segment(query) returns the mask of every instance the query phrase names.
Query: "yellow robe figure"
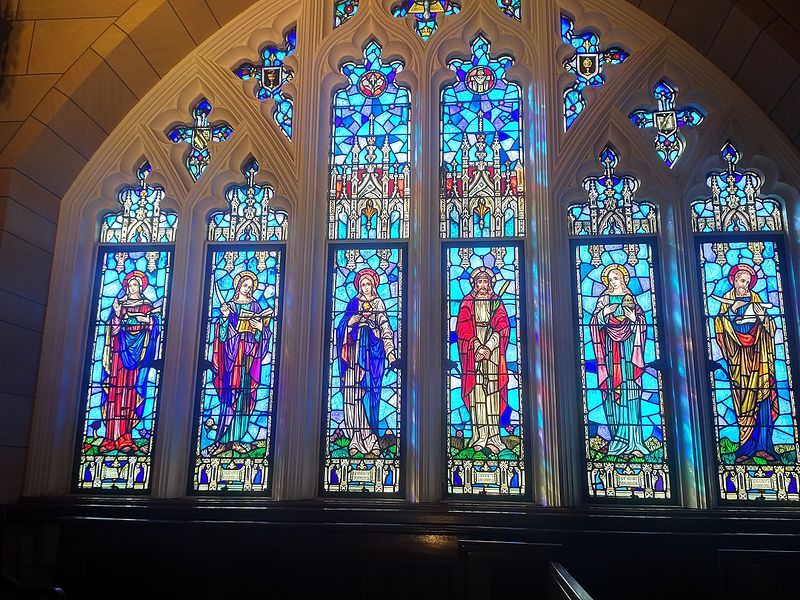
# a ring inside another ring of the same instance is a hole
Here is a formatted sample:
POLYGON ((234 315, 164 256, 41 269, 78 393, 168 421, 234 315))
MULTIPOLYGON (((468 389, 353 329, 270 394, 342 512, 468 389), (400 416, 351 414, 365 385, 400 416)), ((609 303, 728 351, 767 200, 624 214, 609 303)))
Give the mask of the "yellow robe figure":
POLYGON ((731 394, 739 429, 739 448, 736 453, 738 463, 757 455, 768 460, 775 459, 772 440, 774 422, 779 413, 775 376, 775 358, 774 339, 776 326, 771 316, 765 314, 765 308, 758 294, 749 289, 746 296, 740 295, 734 287, 725 294, 719 314, 715 317, 714 324, 716 339, 728 366, 731 388, 731 394), (734 310, 733 306, 737 301, 743 304, 734 310))

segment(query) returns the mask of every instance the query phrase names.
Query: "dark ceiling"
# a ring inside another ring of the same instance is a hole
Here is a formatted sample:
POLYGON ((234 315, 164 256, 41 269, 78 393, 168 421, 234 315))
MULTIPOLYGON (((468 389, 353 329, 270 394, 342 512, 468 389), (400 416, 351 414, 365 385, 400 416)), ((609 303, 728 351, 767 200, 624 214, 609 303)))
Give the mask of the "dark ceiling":
POLYGON ((778 126, 796 146, 800 149, 800 0, 626 0, 664 25, 686 41, 705 56, 744 90, 778 126))

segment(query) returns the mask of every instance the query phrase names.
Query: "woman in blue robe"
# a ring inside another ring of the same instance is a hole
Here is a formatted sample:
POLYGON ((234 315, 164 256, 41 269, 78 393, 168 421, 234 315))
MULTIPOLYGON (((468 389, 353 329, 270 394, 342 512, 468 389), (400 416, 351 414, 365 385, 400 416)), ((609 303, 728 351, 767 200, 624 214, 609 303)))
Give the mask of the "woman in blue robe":
POLYGON ((384 302, 377 295, 379 276, 374 270, 367 268, 358 272, 355 279, 355 286, 358 292, 349 302, 336 330, 336 346, 340 377, 340 388, 344 401, 344 433, 349 440, 349 454, 353 456, 360 452, 365 456, 380 456, 379 438, 380 405, 384 374, 387 364, 391 365, 396 359, 394 333, 389 323, 384 302))

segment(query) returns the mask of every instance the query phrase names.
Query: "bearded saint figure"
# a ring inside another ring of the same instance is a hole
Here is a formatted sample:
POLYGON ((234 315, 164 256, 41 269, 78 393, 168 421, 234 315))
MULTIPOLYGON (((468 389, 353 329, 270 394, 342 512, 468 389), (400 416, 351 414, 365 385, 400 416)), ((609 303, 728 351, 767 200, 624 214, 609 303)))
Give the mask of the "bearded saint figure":
POLYGON ((123 295, 114 300, 105 338, 102 360, 104 378, 102 384, 103 403, 101 409, 106 434, 99 448, 106 453, 115 449, 124 452, 137 452, 139 448, 132 438, 134 429, 141 419, 148 387, 149 366, 154 360, 158 345, 159 323, 152 303, 142 295, 148 284, 147 276, 136 269, 125 276, 122 283, 123 295))
POLYGON ((511 325, 505 307, 500 297, 492 290, 496 275, 487 267, 477 267, 470 275, 471 292, 462 299, 458 311, 456 331, 462 377, 461 382, 462 399, 470 414, 472 435, 467 445, 479 453, 485 448, 496 455, 504 446, 500 436, 501 416, 506 414, 509 378, 506 357, 511 325))
POLYGON ((350 300, 336 330, 336 352, 340 372, 341 390, 344 400, 344 433, 349 439, 349 454, 353 456, 360 451, 365 456, 379 457, 380 453, 378 438, 382 433, 379 427, 380 419, 380 407, 385 369, 396 361, 395 335, 388 320, 384 301, 376 294, 380 276, 373 269, 365 268, 356 273, 354 284, 358 294, 350 300))
POLYGON ((774 452, 772 437, 779 408, 775 374, 775 322, 764 310, 772 305, 762 301, 753 288, 757 282, 756 272, 749 264, 738 264, 731 269, 728 279, 733 287, 721 298, 716 298, 721 304, 720 311, 714 320, 714 325, 716 340, 727 363, 731 389, 731 395, 739 429, 739 448, 735 451, 737 463, 749 462, 753 457, 759 457, 771 463, 778 462, 774 452))
POLYGON ((234 278, 235 293, 231 302, 223 302, 220 307, 222 318, 215 324, 212 357, 213 384, 220 400, 220 413, 214 437, 214 443, 208 450, 209 455, 214 456, 230 450, 242 453, 249 451, 251 446, 244 441, 248 432, 251 416, 255 408, 259 388, 261 384, 263 362, 268 351, 270 335, 268 324, 273 310, 264 308, 252 297, 259 287, 256 275, 250 271, 243 271, 234 278))
POLYGON ((627 286, 630 276, 624 265, 612 264, 603 269, 601 279, 606 288, 598 300, 590 321, 590 333, 597 364, 597 377, 603 400, 610 437, 607 454, 612 456, 626 454, 642 457, 650 451, 643 445, 641 420, 642 378, 645 370, 644 349, 646 338, 646 324, 643 310, 627 286))

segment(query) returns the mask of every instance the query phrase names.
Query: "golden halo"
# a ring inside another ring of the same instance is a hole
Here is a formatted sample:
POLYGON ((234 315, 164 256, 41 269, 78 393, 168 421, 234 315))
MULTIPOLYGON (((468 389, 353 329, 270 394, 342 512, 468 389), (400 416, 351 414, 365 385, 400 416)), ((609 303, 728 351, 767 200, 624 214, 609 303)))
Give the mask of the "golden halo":
POLYGON ((609 284, 608 279, 608 274, 613 270, 617 270, 621 272, 626 286, 629 282, 630 278, 630 274, 624 266, 620 264, 612 264, 605 267, 602 273, 601 278, 602 282, 607 288, 609 284))
POLYGON ((253 293, 258 289, 259 284, 257 276, 251 271, 247 270, 243 271, 235 276, 233 282, 233 286, 234 290, 238 290, 239 284, 242 278, 246 277, 250 279, 253 283, 253 293))
POLYGON ((474 269, 471 273, 469 277, 470 284, 474 286, 477 279, 480 275, 486 276, 489 280, 490 285, 494 285, 496 280, 496 276, 494 272, 490 269, 484 266, 481 266, 474 269))

